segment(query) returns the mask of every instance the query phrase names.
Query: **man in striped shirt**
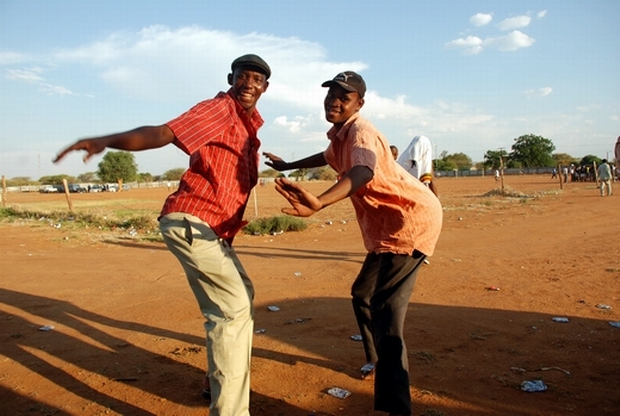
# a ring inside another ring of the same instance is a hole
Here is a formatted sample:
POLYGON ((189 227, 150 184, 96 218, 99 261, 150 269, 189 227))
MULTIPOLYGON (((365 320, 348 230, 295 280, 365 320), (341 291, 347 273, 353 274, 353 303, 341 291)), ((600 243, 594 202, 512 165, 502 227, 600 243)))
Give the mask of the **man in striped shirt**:
POLYGON ((375 410, 387 412, 391 415, 412 415, 407 352, 403 335, 405 317, 417 272, 427 256, 432 255, 442 226, 442 209, 438 198, 425 186, 394 161, 387 139, 371 123, 360 116, 359 111, 364 104, 365 83, 361 76, 351 71, 346 71, 321 85, 329 88, 324 103, 325 117, 334 126, 326 133, 330 143, 326 151, 289 164, 271 153, 264 153, 270 160, 267 164, 277 170, 285 170, 317 167, 329 164, 339 175, 339 181, 319 196, 315 196, 298 184, 284 179, 276 179, 276 188, 292 206, 283 210, 285 214, 307 217, 328 206, 349 197, 355 209, 357 218, 368 254, 351 290, 354 313, 361 331, 367 362, 376 367, 375 384, 375 410))
POLYGON ((253 285, 231 245, 234 236, 244 225, 242 218, 252 189, 257 183, 260 142, 256 133, 264 122, 256 108, 257 101, 267 89, 271 70, 265 61, 257 55, 247 54, 233 61, 228 75, 229 91, 217 93, 215 98, 201 102, 180 116, 160 126, 144 126, 127 132, 80 140, 59 153, 55 161, 60 161, 68 152, 86 150, 84 161, 108 148, 135 151, 158 148, 172 143, 189 156, 189 167, 180 180, 179 188, 166 199, 159 218, 161 231, 167 246, 180 261, 205 319, 208 374, 204 395, 211 399, 210 416, 249 416, 250 378, 249 374, 253 327, 253 285))

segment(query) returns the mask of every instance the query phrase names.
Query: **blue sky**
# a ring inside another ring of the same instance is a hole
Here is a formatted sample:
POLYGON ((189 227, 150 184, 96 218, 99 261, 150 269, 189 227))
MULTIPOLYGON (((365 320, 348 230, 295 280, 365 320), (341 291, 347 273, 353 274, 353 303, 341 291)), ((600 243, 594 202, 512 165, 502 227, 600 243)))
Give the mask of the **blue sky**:
MULTIPOLYGON (((326 148, 322 82, 345 70, 355 70, 364 76, 369 90, 362 112, 402 151, 414 135, 428 135, 437 152, 464 153, 479 162, 487 150, 510 150, 515 138, 529 133, 552 139, 557 151, 580 158, 589 154, 613 159, 613 147, 620 132, 620 37, 616 30, 620 15, 620 2, 609 0, 524 0, 470 1, 456 0, 312 1, 298 0, 176 1, 0 0, 0 173, 8 178, 95 172, 101 155, 84 164, 77 153, 55 166, 51 161, 58 151, 79 138, 123 131, 139 126, 163 124, 198 102, 228 88, 226 79, 232 59, 249 52, 261 55, 272 67, 271 85, 258 104, 266 123, 259 133, 263 149, 289 160, 313 154, 326 148)), ((187 165, 187 156, 172 146, 162 149, 135 153, 140 172, 156 174, 187 165)))

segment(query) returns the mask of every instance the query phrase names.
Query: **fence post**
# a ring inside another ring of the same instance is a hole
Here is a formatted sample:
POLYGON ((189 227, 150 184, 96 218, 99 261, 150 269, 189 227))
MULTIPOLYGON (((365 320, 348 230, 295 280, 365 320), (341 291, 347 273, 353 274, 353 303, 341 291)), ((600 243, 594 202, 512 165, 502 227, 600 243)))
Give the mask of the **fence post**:
POLYGON ((69 211, 72 212, 73 212, 72 202, 69 193, 68 184, 66 179, 63 179, 63 184, 64 190, 66 197, 68 205, 69 211))
POLYGON ((6 200, 7 190, 6 183, 6 179, 4 175, 2 175, 2 191, 0 195, 0 200, 2 204, 2 208, 6 206, 6 200))

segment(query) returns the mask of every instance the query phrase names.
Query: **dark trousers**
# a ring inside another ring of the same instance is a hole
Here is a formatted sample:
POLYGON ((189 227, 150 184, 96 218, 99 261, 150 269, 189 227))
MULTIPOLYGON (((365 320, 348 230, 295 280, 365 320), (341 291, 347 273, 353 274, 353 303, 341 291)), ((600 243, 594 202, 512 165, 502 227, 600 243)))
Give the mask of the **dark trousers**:
POLYGON ((406 346, 403 337, 405 316, 415 282, 417 272, 426 256, 416 250, 412 255, 402 255, 390 253, 368 254, 351 290, 353 308, 361 333, 367 361, 375 364, 375 410, 394 413, 411 414, 411 398, 409 386, 409 370, 406 346))

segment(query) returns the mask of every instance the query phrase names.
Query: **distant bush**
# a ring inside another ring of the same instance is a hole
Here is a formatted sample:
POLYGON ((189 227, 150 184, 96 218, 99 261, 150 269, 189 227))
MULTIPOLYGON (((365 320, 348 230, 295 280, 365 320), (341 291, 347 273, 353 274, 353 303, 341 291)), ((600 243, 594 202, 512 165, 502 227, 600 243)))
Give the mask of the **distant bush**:
POLYGON ((248 224, 243 228, 243 233, 253 235, 276 234, 289 231, 304 231, 307 227, 307 223, 303 220, 299 218, 290 216, 274 216, 276 217, 263 218, 253 221, 248 224))

